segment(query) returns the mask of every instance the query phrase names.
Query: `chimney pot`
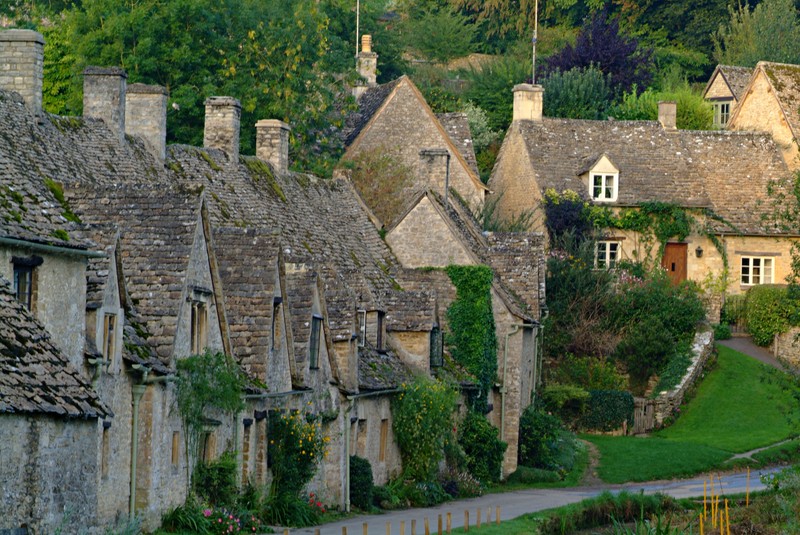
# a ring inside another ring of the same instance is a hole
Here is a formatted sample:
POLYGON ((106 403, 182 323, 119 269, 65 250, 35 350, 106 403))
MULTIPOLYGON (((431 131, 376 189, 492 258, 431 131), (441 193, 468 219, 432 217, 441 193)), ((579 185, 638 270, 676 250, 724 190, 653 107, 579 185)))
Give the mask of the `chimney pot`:
POLYGON ((28 110, 35 115, 40 115, 42 110, 42 93, 44 49, 45 40, 41 34, 32 30, 13 29, 0 32, 0 90, 18 92, 22 97, 28 110))
POLYGON ((357 61, 357 69, 359 73, 366 81, 367 87, 372 87, 377 85, 377 63, 378 55, 372 51, 372 39, 370 35, 362 35, 362 51, 358 54, 357 61))
POLYGON ((664 129, 669 131, 673 131, 677 129, 677 101, 658 101, 658 120, 664 129))
POLYGON ((361 35, 361 51, 365 53, 372 53, 372 36, 368 34, 361 35))
POLYGON ((280 175, 285 174, 288 170, 289 159, 288 155, 290 126, 284 122, 279 120, 261 120, 256 123, 257 136, 256 155, 258 158, 271 164, 276 174, 280 175))
POLYGON ((239 160, 240 123, 241 117, 241 104, 237 99, 225 96, 211 96, 205 102, 205 109, 204 148, 219 149, 225 152, 232 163, 236 164, 239 160))
POLYGON ((519 84, 513 87, 514 98, 513 107, 513 121, 524 120, 528 120, 536 122, 541 122, 543 118, 543 96, 544 90, 542 86, 529 84, 519 84))
POLYGON ((124 70, 118 67, 107 68, 90 66, 84 70, 84 87, 83 104, 85 117, 103 120, 108 128, 119 137, 120 143, 124 142, 125 128, 125 106, 127 86, 127 75, 124 70))
POLYGON ((143 138, 156 158, 163 162, 166 156, 166 116, 168 92, 164 87, 137 83, 129 85, 126 92, 125 123, 126 133, 132 136, 138 136, 143 138))

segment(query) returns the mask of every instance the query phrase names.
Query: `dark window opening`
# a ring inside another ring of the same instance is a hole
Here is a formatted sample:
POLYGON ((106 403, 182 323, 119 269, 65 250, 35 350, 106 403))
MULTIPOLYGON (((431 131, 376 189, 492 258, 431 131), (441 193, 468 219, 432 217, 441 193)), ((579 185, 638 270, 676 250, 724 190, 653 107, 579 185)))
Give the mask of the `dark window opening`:
POLYGON ((311 333, 309 349, 309 363, 310 369, 318 369, 319 365, 319 357, 321 338, 322 317, 317 315, 312 316, 311 329, 311 333))

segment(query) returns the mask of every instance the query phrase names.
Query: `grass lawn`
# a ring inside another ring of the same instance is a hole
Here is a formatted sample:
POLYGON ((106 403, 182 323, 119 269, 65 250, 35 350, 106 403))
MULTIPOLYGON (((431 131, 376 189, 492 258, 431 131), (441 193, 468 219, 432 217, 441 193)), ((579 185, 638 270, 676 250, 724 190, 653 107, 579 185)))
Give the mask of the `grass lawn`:
POLYGON ((796 434, 796 428, 787 419, 784 413, 796 403, 792 396, 770 380, 771 370, 754 359, 725 347, 718 346, 719 356, 717 368, 709 373, 699 386, 696 394, 675 424, 646 438, 593 436, 589 435, 582 437, 596 445, 601 454, 598 474, 605 482, 616 483, 685 476, 717 468, 734 453, 744 452, 781 441, 796 434))

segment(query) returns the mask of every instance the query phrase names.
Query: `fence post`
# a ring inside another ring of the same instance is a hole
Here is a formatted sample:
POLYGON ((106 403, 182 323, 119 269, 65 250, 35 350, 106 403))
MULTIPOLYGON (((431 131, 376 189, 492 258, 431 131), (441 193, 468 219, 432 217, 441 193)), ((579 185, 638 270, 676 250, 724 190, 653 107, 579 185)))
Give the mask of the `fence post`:
POLYGON ((480 529, 481 525, 481 509, 479 508, 477 508, 476 513, 477 518, 476 519, 476 529, 480 529))
POLYGON ((428 517, 424 517, 424 531, 425 535, 430 535, 430 531, 428 517))
POLYGON ((405 535, 405 521, 400 521, 400 535, 405 535))
POLYGON ((416 535, 416 519, 412 519, 411 522, 411 535, 416 535))
POLYGON ((447 535, 451 535, 452 519, 451 512, 447 512, 446 517, 446 529, 447 535))
POLYGON ((437 535, 443 535, 443 527, 442 516, 440 513, 438 516, 438 524, 437 535))
POLYGON ((465 532, 469 532, 469 511, 465 509, 464 514, 464 530, 465 532))
POLYGON ((391 535, 391 524, 390 522, 386 522, 386 535, 391 535))
POLYGON ((363 535, 368 535, 368 531, 369 531, 367 522, 364 522, 363 524, 362 531, 363 535))
POLYGON ((497 506, 496 509, 495 521, 496 525, 500 525, 501 514, 501 510, 500 506, 497 506))

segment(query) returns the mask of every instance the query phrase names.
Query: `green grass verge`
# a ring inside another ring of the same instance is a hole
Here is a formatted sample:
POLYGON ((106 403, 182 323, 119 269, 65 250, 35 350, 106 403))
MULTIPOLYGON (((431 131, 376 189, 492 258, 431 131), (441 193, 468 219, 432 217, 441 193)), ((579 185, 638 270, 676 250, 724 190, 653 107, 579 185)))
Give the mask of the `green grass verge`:
POLYGON ((795 403, 794 397, 769 378, 773 374, 770 368, 754 359, 723 346, 719 346, 718 368, 709 373, 698 389, 696 396, 673 426, 655 433, 659 437, 709 446, 736 453, 740 453, 772 444, 795 435, 797 429, 787 420, 786 413, 795 403))
POLYGON ((571 471, 567 473, 563 480, 555 482, 542 482, 533 484, 513 483, 503 483, 490 486, 486 491, 486 494, 502 493, 533 488, 566 488, 578 486, 589 464, 589 458, 587 449, 583 443, 578 440, 578 447, 576 454, 575 462, 571 471))
POLYGON ((792 396, 769 377, 775 372, 754 359, 725 347, 719 347, 718 365, 699 385, 696 395, 673 426, 660 431, 647 438, 627 437, 583 436, 598 447, 601 456, 598 474, 604 481, 611 483, 652 480, 688 476, 724 466, 733 453, 744 452, 778 442, 797 434, 796 428, 786 418, 786 413, 795 402, 792 396))

